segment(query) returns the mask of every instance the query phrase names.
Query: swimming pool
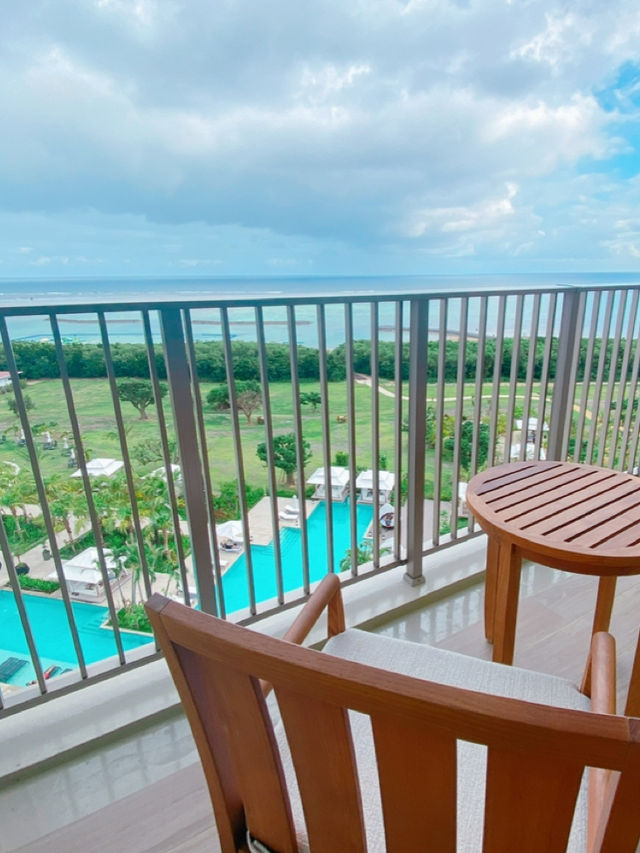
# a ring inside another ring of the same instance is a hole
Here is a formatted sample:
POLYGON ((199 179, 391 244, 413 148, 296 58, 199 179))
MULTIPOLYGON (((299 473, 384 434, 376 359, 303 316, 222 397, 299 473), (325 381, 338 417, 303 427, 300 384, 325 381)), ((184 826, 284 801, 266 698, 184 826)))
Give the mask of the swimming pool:
MULTIPOLYGON (((58 666, 60 672, 66 669, 76 669, 78 665, 63 601, 24 593, 23 598, 43 670, 58 666)), ((10 657, 26 661, 11 677, 5 679, 8 683, 23 686, 35 678, 25 635, 20 620, 13 592, 8 590, 0 590, 0 665, 10 657)), ((117 654, 113 632, 108 628, 101 627, 108 614, 108 608, 72 601, 72 607, 86 664, 93 663, 117 654)), ((121 631, 122 645, 126 651, 151 642, 151 637, 129 632, 121 631)))
MULTIPOLYGON (((23 598, 43 670, 56 666, 59 672, 78 667, 63 601, 24 593, 23 598)), ((13 593, 7 590, 0 590, 0 667, 7 659, 16 658, 26 661, 13 675, 3 680, 22 687, 35 678, 26 640, 19 617, 13 593)), ((118 654, 111 629, 101 627, 108 614, 108 608, 79 602, 71 602, 86 663, 90 664, 118 654)), ((309 560, 310 581, 320 580, 327 572, 326 509, 324 502, 320 502, 308 518, 309 560)), ((303 586, 301 533, 299 529, 282 527, 281 534, 283 585, 286 592, 303 586)), ((273 546, 251 545, 256 602, 266 601, 277 596, 277 587, 273 546)), ((222 577, 227 614, 247 608, 249 604, 246 558, 243 553, 222 577)), ((333 504, 333 523, 334 543, 333 564, 336 571, 350 544, 350 518, 349 503, 333 504)), ((359 504, 356 508, 357 535, 359 543, 372 519, 372 506, 359 504)), ((127 651, 151 642, 150 637, 121 630, 122 646, 127 651)))
MULTIPOLYGON (((309 572, 311 582, 319 580, 327 573, 326 506, 324 501, 319 503, 310 515, 307 522, 309 549, 309 572)), ((280 533, 282 561, 283 585, 285 592, 303 587, 301 531, 295 528, 283 527, 280 533)), ((251 552, 256 602, 266 601, 277 596, 277 587, 273 545, 263 546, 251 545, 251 552)), ((226 611, 230 613, 249 607, 249 597, 246 559, 243 552, 224 575, 222 579, 226 611)), ((333 526, 333 563, 335 571, 339 571, 339 564, 350 544, 350 510, 348 502, 332 504, 333 526)), ((357 538, 360 543, 372 519, 373 510, 371 505, 357 504, 356 509, 357 538)))

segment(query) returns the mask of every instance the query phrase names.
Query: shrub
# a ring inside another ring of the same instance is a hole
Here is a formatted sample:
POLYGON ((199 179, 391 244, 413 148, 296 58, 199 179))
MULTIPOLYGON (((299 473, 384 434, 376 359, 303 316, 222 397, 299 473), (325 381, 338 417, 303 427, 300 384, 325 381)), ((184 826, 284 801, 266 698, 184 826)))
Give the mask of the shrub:
POLYGON ((151 625, 144 609, 144 605, 140 603, 136 604, 130 604, 125 607, 120 609, 117 613, 118 624, 120 628, 148 633, 152 633, 151 625))
POLYGON ((50 594, 60 590, 60 585, 57 581, 53 581, 37 578, 30 577, 27 575, 18 575, 18 581, 21 589, 29 590, 33 590, 50 594))

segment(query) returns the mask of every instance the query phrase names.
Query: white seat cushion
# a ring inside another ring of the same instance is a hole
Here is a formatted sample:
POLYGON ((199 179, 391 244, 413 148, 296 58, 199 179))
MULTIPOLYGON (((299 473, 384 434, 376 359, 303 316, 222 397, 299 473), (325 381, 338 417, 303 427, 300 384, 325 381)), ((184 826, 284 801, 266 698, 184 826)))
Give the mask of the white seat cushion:
MULTIPOLYGON (((590 702, 574 685, 564 679, 515 667, 497 664, 425 645, 399 640, 351 628, 328 641, 324 649, 326 653, 383 669, 452 686, 564 708, 589 710, 590 702)), ((458 853, 477 853, 481 852, 484 805, 486 750, 484 746, 458 741, 458 853)), ((385 842, 375 755, 369 717, 350 711, 350 716, 362 795, 363 811, 369 851, 385 851, 385 842)), ((285 774, 288 780, 300 851, 309 851, 301 803, 289 750, 283 729, 280 723, 276 728, 285 774)), ((582 853, 586 848, 586 778, 585 774, 573 824, 568 851, 572 853, 582 853)))

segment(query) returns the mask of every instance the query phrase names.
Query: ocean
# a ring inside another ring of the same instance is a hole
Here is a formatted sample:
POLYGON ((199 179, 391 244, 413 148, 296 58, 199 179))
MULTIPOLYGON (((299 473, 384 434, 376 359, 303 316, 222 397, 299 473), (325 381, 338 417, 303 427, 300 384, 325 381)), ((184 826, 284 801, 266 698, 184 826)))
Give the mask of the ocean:
MULTIPOLYGON (((13 340, 51 340, 51 326, 47 317, 33 312, 36 307, 74 306, 79 310, 82 305, 166 301, 197 302, 218 299, 240 300, 326 296, 388 296, 391 301, 399 296, 426 293, 465 293, 477 295, 504 290, 544 290, 557 288, 614 285, 621 287, 640 284, 640 273, 559 273, 555 274, 528 274, 329 277, 181 277, 13 279, 0 279, 0 315, 7 308, 10 335, 13 340), (21 307, 31 313, 20 316, 21 307)), ((71 315, 63 313, 57 315, 64 341, 99 342, 100 334, 95 314, 78 312, 71 315)), ((139 312, 116 311, 107 313, 109 337, 112 342, 142 342, 143 331, 139 312)), ((194 307, 192 311, 194 337, 200 340, 221 340, 221 323, 218 309, 194 307)), ((317 348, 318 340, 315 306, 296 306, 296 337, 299 344, 317 348)), ((232 338, 242 340, 255 340, 254 308, 238 306, 229 310, 232 338)), ((264 309, 265 334, 268 341, 287 342, 288 336, 286 308, 273 306, 264 309)), ((327 306, 327 345, 333 347, 345 340, 344 308, 340 305, 327 306)), ((370 337, 371 319, 369 304, 353 307, 354 339, 370 337)), ((393 339, 394 304, 390 301, 379 303, 380 340, 393 339)), ((455 334, 460 328, 460 301, 452 298, 447 307, 446 328, 455 334)), ((469 302, 468 331, 473 336, 478 326, 479 298, 469 302)), ((497 298, 490 300, 487 334, 495 334, 497 322, 497 298)), ((509 299, 504 332, 509 335, 515 319, 515 299, 509 299)), ((434 301, 429 319, 430 328, 437 329, 440 324, 440 302, 434 301)), ((544 328, 549 300, 544 296, 541 302, 540 328, 544 328)), ((159 339, 159 331, 153 311, 151 316, 154 339, 159 339)), ((534 297, 525 300, 529 309, 534 297)))

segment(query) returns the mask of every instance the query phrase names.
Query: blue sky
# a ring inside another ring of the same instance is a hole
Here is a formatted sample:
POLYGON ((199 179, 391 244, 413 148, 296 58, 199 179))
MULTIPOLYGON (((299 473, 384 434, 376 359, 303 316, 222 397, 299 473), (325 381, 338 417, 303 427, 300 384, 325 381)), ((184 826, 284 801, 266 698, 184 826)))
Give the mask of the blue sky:
POLYGON ((228 0, 31 0, 3 5, 0 20, 0 276, 229 275, 399 274, 640 270, 640 7, 636 0, 556 2, 549 0, 228 0))

